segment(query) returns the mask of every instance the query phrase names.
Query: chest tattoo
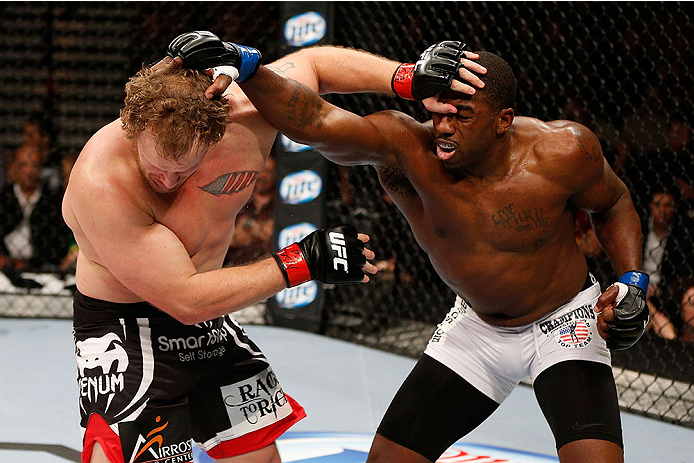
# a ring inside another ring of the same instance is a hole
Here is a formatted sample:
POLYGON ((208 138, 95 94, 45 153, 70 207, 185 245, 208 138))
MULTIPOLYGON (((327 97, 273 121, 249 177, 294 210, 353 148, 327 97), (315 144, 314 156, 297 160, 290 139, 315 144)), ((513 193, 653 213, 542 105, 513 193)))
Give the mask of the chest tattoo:
POLYGON ((506 229, 512 229, 517 232, 521 232, 536 229, 549 227, 552 218, 544 217, 543 208, 537 208, 519 211, 514 202, 509 204, 498 210, 492 216, 492 218, 495 228, 501 226, 506 229))
POLYGON ((259 171, 243 171, 224 174, 219 176, 215 180, 208 184, 199 188, 204 191, 217 196, 224 194, 229 195, 240 192, 249 186, 255 181, 259 174, 259 171))

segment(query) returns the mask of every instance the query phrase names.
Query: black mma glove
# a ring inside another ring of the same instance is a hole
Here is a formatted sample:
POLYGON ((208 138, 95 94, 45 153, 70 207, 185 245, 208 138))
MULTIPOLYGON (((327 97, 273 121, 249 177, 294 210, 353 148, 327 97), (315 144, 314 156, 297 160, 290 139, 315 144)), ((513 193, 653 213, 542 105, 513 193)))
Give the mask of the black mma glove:
POLYGON ((630 348, 637 342, 644 332, 649 320, 649 311, 646 301, 649 278, 647 274, 636 271, 629 271, 620 277, 619 282, 614 284, 620 289, 616 300, 617 304, 615 308, 615 321, 608 323, 610 337, 607 341, 608 349, 621 350, 630 348))
POLYGON ((421 55, 418 61, 414 64, 405 63, 399 66, 393 76, 391 83, 394 93, 402 98, 420 101, 449 89, 454 78, 460 79, 458 70, 463 66, 460 61, 464 54, 465 43, 458 41, 443 41, 429 47, 421 55))
POLYGON ((297 243, 293 243, 273 255, 283 273, 288 287, 293 287, 313 279, 333 284, 360 283, 364 278, 363 267, 367 261, 362 252, 365 244, 357 238, 357 229, 351 225, 340 225, 314 231, 297 243))
POLYGON ((260 66, 261 54, 257 49, 223 41, 214 34, 208 31, 194 31, 181 34, 170 43, 166 54, 172 57, 180 56, 183 60, 183 67, 204 71, 210 68, 214 70, 213 80, 220 74, 229 75, 235 81, 242 82, 252 77, 260 66))

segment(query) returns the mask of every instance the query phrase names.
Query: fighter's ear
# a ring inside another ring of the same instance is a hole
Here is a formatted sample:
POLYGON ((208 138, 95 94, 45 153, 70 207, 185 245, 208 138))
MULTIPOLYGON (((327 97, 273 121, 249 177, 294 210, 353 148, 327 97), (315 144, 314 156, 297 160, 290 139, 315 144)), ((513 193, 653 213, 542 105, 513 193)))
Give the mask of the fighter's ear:
POLYGON ((497 135, 502 135, 507 132, 510 128, 514 118, 514 110, 511 108, 507 108, 499 111, 495 118, 496 131, 497 135))

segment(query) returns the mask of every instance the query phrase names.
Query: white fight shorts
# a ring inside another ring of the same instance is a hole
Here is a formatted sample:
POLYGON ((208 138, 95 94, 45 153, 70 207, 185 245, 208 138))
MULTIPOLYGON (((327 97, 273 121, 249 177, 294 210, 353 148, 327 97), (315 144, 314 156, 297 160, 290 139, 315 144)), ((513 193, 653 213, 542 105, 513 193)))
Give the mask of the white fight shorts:
POLYGON ((482 321, 465 301, 458 297, 453 308, 438 326, 424 353, 450 368, 483 393, 498 403, 502 402, 523 379, 530 378, 534 382, 540 373, 557 363, 568 360, 586 360, 611 365, 611 357, 605 341, 598 333, 596 314, 593 309, 601 292, 600 286, 593 276, 589 275, 592 284, 578 293, 573 299, 532 324, 511 328, 494 326, 482 321))

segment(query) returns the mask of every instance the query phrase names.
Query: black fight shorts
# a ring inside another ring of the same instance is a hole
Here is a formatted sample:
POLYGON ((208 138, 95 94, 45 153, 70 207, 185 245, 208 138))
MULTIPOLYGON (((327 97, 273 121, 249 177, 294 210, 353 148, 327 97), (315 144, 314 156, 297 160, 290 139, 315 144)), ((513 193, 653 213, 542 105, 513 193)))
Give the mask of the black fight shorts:
POLYGON ((94 299, 77 292, 74 298, 74 335, 83 444, 82 461, 89 462, 94 442, 99 442, 110 461, 143 462, 192 462, 192 446, 194 441, 213 458, 223 458, 251 452, 269 445, 295 423, 305 417, 304 409, 284 392, 264 355, 234 320, 228 316, 189 326, 181 323, 147 303, 117 304, 94 299))

